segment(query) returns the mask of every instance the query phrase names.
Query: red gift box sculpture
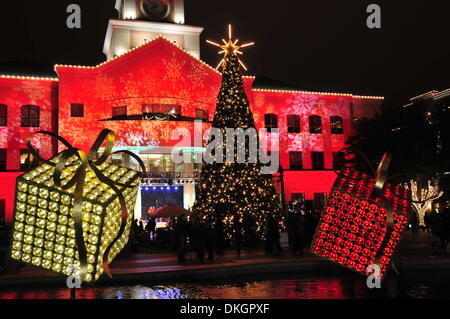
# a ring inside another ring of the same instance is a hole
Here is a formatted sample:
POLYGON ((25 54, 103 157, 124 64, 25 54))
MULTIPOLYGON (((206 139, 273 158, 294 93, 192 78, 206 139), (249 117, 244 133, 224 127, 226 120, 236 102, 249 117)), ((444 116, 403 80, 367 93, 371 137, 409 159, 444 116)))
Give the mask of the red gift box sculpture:
POLYGON ((381 280, 384 276, 401 236, 407 224, 410 207, 410 202, 406 199, 410 198, 409 191, 401 187, 392 188, 385 183, 387 170, 392 156, 387 153, 380 164, 376 177, 372 178, 365 174, 349 168, 345 168, 332 187, 330 199, 323 214, 312 243, 311 250, 314 254, 324 257, 357 272, 367 275, 373 275, 373 265, 378 265, 380 270, 378 276, 381 280))

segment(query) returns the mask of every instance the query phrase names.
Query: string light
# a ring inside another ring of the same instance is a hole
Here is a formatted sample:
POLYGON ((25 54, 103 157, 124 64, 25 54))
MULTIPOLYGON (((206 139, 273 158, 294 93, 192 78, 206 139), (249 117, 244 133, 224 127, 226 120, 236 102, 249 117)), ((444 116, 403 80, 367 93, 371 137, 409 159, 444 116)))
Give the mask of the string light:
MULTIPOLYGON (((274 186, 272 176, 268 175, 261 175, 261 162, 249 163, 249 150, 245 143, 235 142, 231 145, 223 145, 223 149, 234 149, 235 158, 233 162, 205 164, 202 171, 200 183, 198 183, 197 200, 194 206, 193 211, 205 220, 220 222, 224 223, 225 238, 231 240, 233 236, 233 224, 236 218, 246 225, 245 231, 249 231, 253 223, 256 234, 263 235, 265 221, 269 214, 279 217, 281 210, 279 199, 274 186), (236 154, 246 154, 245 164, 237 164, 236 154)), ((250 43, 239 46, 237 40, 232 40, 232 29, 229 25, 228 32, 228 41, 223 40, 224 45, 208 40, 207 42, 221 49, 220 54, 224 54, 224 58, 220 62, 218 67, 222 66, 222 83, 217 104, 213 127, 220 130, 224 137, 227 128, 242 128, 246 129, 255 127, 253 116, 245 92, 242 73, 246 68, 238 56, 242 53, 238 49, 255 44, 250 43)))
MULTIPOLYGON (((222 54, 226 55, 224 57, 216 69, 219 69, 223 64, 228 55, 232 55, 237 56, 237 54, 244 54, 239 49, 244 48, 252 46, 255 44, 254 42, 248 43, 242 45, 238 45, 239 39, 233 40, 235 41, 232 40, 233 34, 231 25, 229 25, 228 28, 228 42, 224 39, 222 39, 223 45, 220 44, 210 40, 207 40, 206 42, 222 49, 218 54, 222 54)), ((247 68, 243 62, 239 59, 238 58, 239 63, 247 72, 247 68)))
POLYGON ((432 203, 440 198, 445 194, 440 189, 438 185, 433 185, 432 181, 428 181, 424 188, 419 187, 418 181, 412 180, 409 183, 405 184, 405 188, 409 189, 411 192, 412 200, 414 201, 412 205, 416 209, 419 219, 419 226, 426 226, 425 219, 425 215, 432 203))
POLYGON ((3 79, 12 79, 23 80, 42 81, 49 81, 56 82, 60 80, 58 78, 44 77, 26 76, 8 75, 0 75, 0 78, 3 79))
POLYGON ((357 99, 367 99, 384 100, 384 97, 378 96, 366 96, 354 95, 350 93, 322 92, 304 91, 290 90, 286 90, 264 89, 254 89, 252 90, 256 92, 277 93, 299 94, 324 95, 327 96, 336 96, 349 97, 357 99))

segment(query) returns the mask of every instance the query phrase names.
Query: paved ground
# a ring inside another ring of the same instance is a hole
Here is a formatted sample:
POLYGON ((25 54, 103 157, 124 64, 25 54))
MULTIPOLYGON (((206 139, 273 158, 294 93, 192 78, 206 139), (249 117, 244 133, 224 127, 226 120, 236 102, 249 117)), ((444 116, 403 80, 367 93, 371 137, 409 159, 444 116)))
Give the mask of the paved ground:
MULTIPOLYGON (((112 263, 111 267, 114 278, 114 284, 119 283, 166 282, 190 281, 222 278, 279 272, 315 272, 334 269, 339 266, 320 258, 307 254, 300 256, 294 256, 289 252, 285 252, 280 256, 268 256, 261 251, 245 252, 238 258, 233 251, 229 251, 223 257, 219 257, 212 261, 199 262, 192 260, 182 264, 177 263, 176 256, 171 253, 160 253, 154 254, 146 253, 134 254, 120 258, 112 263)), ((403 270, 450 269, 450 254, 435 255, 438 240, 430 235, 421 232, 414 236, 406 233, 400 245, 395 261, 398 269, 403 270)), ((0 286, 4 289, 12 286, 31 285, 65 285, 65 277, 29 266, 19 269, 14 265, 9 265, 7 274, 0 275, 0 286)), ((110 284, 111 279, 103 275, 99 283, 110 284)))

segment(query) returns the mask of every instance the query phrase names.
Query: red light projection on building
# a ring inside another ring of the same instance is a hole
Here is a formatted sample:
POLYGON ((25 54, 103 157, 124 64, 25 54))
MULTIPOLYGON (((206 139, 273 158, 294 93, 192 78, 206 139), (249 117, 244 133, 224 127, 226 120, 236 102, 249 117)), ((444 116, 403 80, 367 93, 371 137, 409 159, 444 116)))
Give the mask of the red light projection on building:
MULTIPOLYGON (((221 82, 221 74, 177 45, 162 37, 158 37, 122 55, 94 67, 56 65, 57 79, 46 79, 4 76, 0 76, 0 104, 7 106, 7 126, 0 126, 0 178, 7 183, 0 183, 0 199, 6 200, 6 221, 11 221, 14 193, 15 178, 21 174, 21 149, 26 149, 24 141, 27 136, 38 130, 52 131, 65 138, 72 144, 85 151, 89 150, 96 136, 104 129, 115 131, 117 138, 117 148, 135 147, 142 148, 147 144, 160 147, 172 147, 180 142, 171 140, 173 129, 188 129, 194 137, 194 119, 200 117, 204 120, 202 127, 204 131, 211 126, 221 82), (21 127, 21 107, 27 105, 39 106, 40 114, 39 127, 21 127), (172 106, 179 118, 158 121, 159 116, 144 116, 151 110, 158 113, 167 108, 155 105, 172 106), (6 169, 1 169, 2 150, 6 150, 6 169), (205 115, 210 117, 206 122, 205 115)), ((370 117, 379 107, 382 101, 380 97, 357 96, 350 94, 273 90, 259 87, 255 77, 243 78, 245 88, 258 130, 266 127, 265 115, 275 115, 273 124, 280 129, 280 162, 285 170, 284 179, 287 202, 296 194, 304 194, 307 200, 312 200, 316 193, 328 193, 336 177, 333 171, 333 153, 343 148, 346 140, 352 133, 352 120, 356 117, 370 117), (310 128, 311 116, 320 117, 321 130, 310 128), (342 131, 332 131, 332 117, 341 119, 342 131), (289 115, 296 115, 299 119, 289 133, 289 115), (323 162, 314 166, 312 153, 322 153, 317 158, 323 162), (291 158, 301 158, 301 165, 291 162, 291 158), (297 156, 290 156, 290 152, 298 152, 297 156)), ((49 141, 33 139, 33 145, 40 150, 42 156, 48 158, 57 153, 58 147, 49 141)))
POLYGON ((394 193, 390 187, 385 187, 380 198, 373 200, 369 198, 375 183, 375 179, 370 179, 367 175, 347 168, 343 173, 343 176, 338 178, 331 191, 331 197, 322 216, 311 247, 312 252, 360 273, 365 274, 369 266, 376 264, 380 266, 380 277, 382 278, 385 273, 400 239, 401 234, 405 229, 411 204, 406 200, 409 196, 409 191, 396 186, 394 193), (387 226, 387 209, 393 209, 393 227, 390 231, 387 226), (386 202, 391 208, 385 206, 386 202))

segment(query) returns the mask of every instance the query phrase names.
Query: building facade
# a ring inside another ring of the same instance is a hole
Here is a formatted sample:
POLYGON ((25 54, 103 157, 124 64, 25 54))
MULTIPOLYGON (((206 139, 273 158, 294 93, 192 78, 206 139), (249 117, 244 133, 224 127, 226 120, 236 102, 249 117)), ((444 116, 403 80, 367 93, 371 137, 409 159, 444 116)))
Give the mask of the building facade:
MULTIPOLYGON (((56 78, 40 78, 0 75, 0 218, 7 222, 12 220, 16 176, 38 163, 27 153, 24 139, 32 133, 41 130, 56 132, 75 147, 88 151, 101 130, 107 128, 114 131, 117 137, 115 148, 131 150, 142 158, 148 172, 143 182, 135 216, 145 218, 148 211, 173 203, 191 207, 195 200, 195 183, 202 165, 194 163, 176 164, 170 156, 180 141, 172 135, 175 129, 187 129, 194 137, 198 126, 203 131, 211 127, 221 82, 221 74, 198 58, 200 52, 198 39, 202 28, 186 26, 169 19, 181 19, 181 1, 170 1, 170 10, 179 9, 169 14, 160 7, 162 22, 125 19, 127 12, 135 12, 135 17, 129 13, 128 18, 140 18, 136 1, 116 1, 122 20, 111 20, 105 43, 106 62, 96 66, 55 65, 56 78), (158 31, 163 34, 152 39, 151 28, 159 24, 166 26, 158 31), (123 41, 137 28, 141 35, 131 42, 123 41), (175 29, 184 40, 174 40, 172 36, 175 29), (125 53, 118 48, 128 49, 125 53), (169 34, 163 33, 171 28, 169 34)), ((343 148, 346 140, 352 133, 352 122, 355 118, 370 117, 378 110, 383 98, 331 92, 306 92, 299 90, 281 90, 259 85, 256 77, 246 76, 243 80, 257 128, 279 131, 279 158, 284 171, 285 199, 302 198, 320 205, 324 200, 335 179, 333 154, 343 148)), ((48 137, 35 136, 33 143, 43 157, 50 157, 63 149, 48 137)), ((204 143, 198 145, 193 142, 177 150, 195 159, 204 151, 204 143)), ((124 157, 112 159, 122 162, 131 160, 124 157)))

